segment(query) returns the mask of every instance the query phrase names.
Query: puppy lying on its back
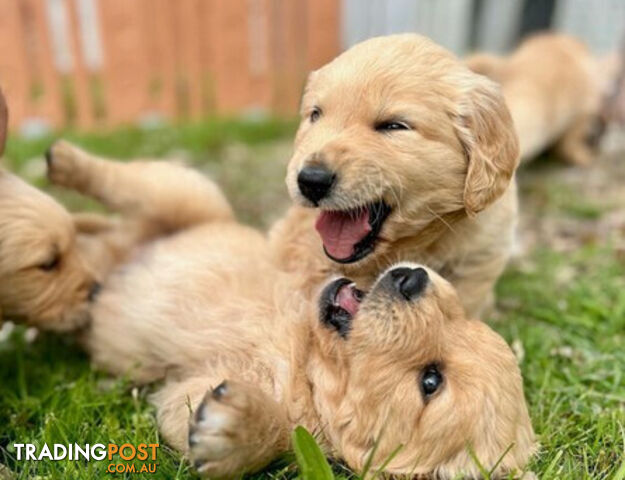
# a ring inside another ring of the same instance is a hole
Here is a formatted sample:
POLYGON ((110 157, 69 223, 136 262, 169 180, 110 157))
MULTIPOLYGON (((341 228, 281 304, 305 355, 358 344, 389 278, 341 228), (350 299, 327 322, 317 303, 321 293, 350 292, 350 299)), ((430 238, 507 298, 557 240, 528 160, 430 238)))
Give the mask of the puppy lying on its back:
POLYGON ((199 201, 180 167, 162 162, 158 170, 168 181, 156 182, 151 164, 107 162, 60 143, 51 150, 51 176, 110 205, 122 198, 134 207, 136 222, 149 210, 147 221, 165 224, 174 210, 178 218, 196 218, 147 242, 108 276, 91 310, 92 323, 84 338, 95 363, 113 373, 127 375, 139 382, 167 379, 154 398, 163 435, 173 446, 188 453, 201 472, 212 478, 234 477, 260 469, 289 447, 291 430, 298 423, 317 433, 328 452, 346 461, 354 469, 361 470, 377 444, 372 465, 378 469, 401 444, 400 450, 384 470, 390 473, 424 475, 442 479, 479 477, 479 470, 469 454, 469 445, 486 468, 493 467, 510 446, 493 475, 523 468, 533 450, 533 434, 524 399, 520 374, 511 350, 500 337, 484 324, 466 317, 453 287, 431 270, 415 264, 398 264, 384 271, 366 292, 358 289, 351 279, 339 278, 326 283, 312 298, 297 287, 307 272, 287 273, 277 267, 266 253, 269 246, 263 234, 235 222, 217 189, 208 180, 196 191, 213 192, 216 196, 199 201), (147 210, 158 199, 161 208, 147 210))
POLYGON ((277 260, 288 271, 309 271, 309 287, 331 272, 340 272, 357 279, 363 285, 371 285, 381 269, 402 260, 423 262, 441 272, 455 286, 468 313, 475 316, 492 303, 492 289, 510 255, 517 215, 517 200, 513 177, 518 159, 518 145, 511 118, 497 84, 473 72, 450 53, 419 35, 406 34, 370 39, 350 49, 310 76, 302 102, 302 118, 295 142, 295 152, 288 167, 287 184, 292 198, 297 204, 270 233, 277 260))
POLYGON ((522 162, 531 159, 549 148, 554 147, 557 154, 570 163, 584 165, 591 163, 597 153, 592 137, 602 114, 602 102, 613 86, 618 67, 616 59, 600 60, 594 57, 584 44, 572 37, 563 34, 545 33, 529 37, 508 57, 499 57, 487 54, 476 54, 466 60, 467 65, 473 70, 489 77, 501 85, 519 136, 522 162))

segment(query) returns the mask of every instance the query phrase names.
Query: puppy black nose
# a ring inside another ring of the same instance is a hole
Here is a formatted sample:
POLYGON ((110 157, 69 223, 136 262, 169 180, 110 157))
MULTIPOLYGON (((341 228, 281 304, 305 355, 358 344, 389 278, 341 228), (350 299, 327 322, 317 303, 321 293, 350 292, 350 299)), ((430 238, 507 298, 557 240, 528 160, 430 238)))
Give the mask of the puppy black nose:
POLYGON ((391 279, 394 286, 397 290, 405 299, 410 300, 419 296, 424 290, 428 283, 429 279, 426 270, 420 267, 416 268, 409 268, 401 267, 390 271, 391 279))
POLYGON ((97 282, 95 282, 90 286, 88 294, 88 299, 89 303, 94 301, 101 290, 101 284, 97 282))
POLYGON ((336 175, 324 165, 305 166, 299 173, 297 180, 300 191, 305 197, 317 206, 320 200, 327 196, 335 181, 336 175))

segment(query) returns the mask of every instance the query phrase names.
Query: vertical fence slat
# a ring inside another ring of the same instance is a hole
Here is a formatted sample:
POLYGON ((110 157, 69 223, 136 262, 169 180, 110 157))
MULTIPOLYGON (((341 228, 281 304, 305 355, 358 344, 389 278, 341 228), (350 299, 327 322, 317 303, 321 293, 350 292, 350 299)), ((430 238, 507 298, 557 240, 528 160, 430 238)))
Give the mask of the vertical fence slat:
POLYGON ((29 114, 37 117, 52 127, 60 127, 63 123, 63 115, 59 80, 59 76, 55 69, 52 59, 52 52, 49 32, 47 27, 45 7, 42 0, 22 0, 22 14, 27 16, 27 21, 23 25, 28 43, 28 47, 26 51, 29 66, 31 82, 31 93, 29 101, 29 114))
POLYGON ((24 32, 18 9, 18 3, 13 0, 0 0, 0 52, 0 82, 7 100, 9 111, 9 124, 11 128, 19 127, 24 119, 29 115, 29 105, 31 80, 26 61, 26 54, 24 32))
POLYGON ((149 86, 145 44, 140 24, 137 20, 146 13, 141 9, 141 2, 122 0, 99 0, 99 10, 102 24, 104 59, 104 69, 103 74, 109 123, 114 125, 132 123, 141 119, 149 109, 149 103, 148 94, 149 86))
POLYGON ((76 117, 75 122, 82 127, 89 128, 93 127, 95 118, 94 114, 89 73, 86 67, 80 33, 79 18, 75 0, 65 0, 65 7, 69 18, 70 38, 72 57, 72 62, 71 81, 75 104, 76 117))
POLYGON ((308 21, 307 32, 307 56, 308 60, 307 69, 312 70, 316 69, 328 62, 338 54, 340 50, 340 13, 336 6, 335 0, 319 0, 312 2, 307 2, 307 7, 308 11, 307 16, 308 21))
POLYGON ((249 78, 249 108, 264 110, 271 109, 272 101, 272 93, 271 84, 273 80, 273 72, 271 55, 270 18, 270 0, 247 0, 247 25, 249 50, 246 61, 249 78))
POLYGON ((218 6, 214 0, 209 2, 202 2, 200 6, 200 19, 202 23, 202 28, 200 31, 200 51, 202 66, 202 95, 205 111, 210 114, 214 114, 218 108, 217 71, 217 56, 218 48, 217 41, 219 37, 217 15, 218 6))
POLYGON ((216 6, 214 13, 215 19, 213 31, 213 40, 218 48, 215 49, 215 88, 217 93, 216 104, 217 111, 227 114, 233 114, 245 109, 248 105, 249 93, 249 72, 248 67, 249 51, 246 10, 246 3, 242 0, 229 1, 225 0, 215 0, 216 6))
POLYGON ((178 0, 176 16, 178 37, 177 54, 178 64, 177 68, 181 91, 185 101, 185 113, 192 118, 198 118, 202 112, 202 91, 201 87, 200 42, 199 36, 201 27, 199 18, 200 10, 198 0, 178 0))
POLYGON ((332 58, 340 49, 340 4, 333 0, 103 0, 0 0, 0 82, 6 92, 11 111, 11 128, 22 127, 26 119, 41 118, 54 127, 64 127, 70 119, 76 127, 89 129, 103 123, 112 126, 144 121, 154 114, 173 119, 187 116, 195 118, 208 114, 238 114, 258 110, 291 114, 295 113, 306 74, 332 58))
POLYGON ((170 119, 176 118, 179 113, 179 106, 177 101, 176 70, 176 47, 173 26, 174 22, 173 13, 174 6, 170 0, 142 0, 143 4, 142 8, 151 10, 152 14, 144 16, 147 56, 147 64, 149 68, 148 86, 151 105, 159 113, 170 119))

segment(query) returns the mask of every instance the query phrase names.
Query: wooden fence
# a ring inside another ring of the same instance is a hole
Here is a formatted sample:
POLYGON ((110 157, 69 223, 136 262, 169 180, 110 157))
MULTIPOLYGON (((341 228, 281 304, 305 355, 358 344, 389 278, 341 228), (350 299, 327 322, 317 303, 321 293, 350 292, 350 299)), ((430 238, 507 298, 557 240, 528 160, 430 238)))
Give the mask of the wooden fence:
POLYGON ((194 118, 209 114, 226 114, 262 111, 291 114, 295 112, 307 72, 325 63, 339 52, 339 2, 331 0, 0 0, 0 81, 9 103, 11 128, 23 131, 61 127, 71 125, 86 129, 97 127, 150 121, 157 118, 194 118))
MULTIPOLYGON (((29 133, 71 125, 85 129, 163 119, 194 118, 209 114, 238 114, 258 111, 294 114, 306 74, 354 43, 376 35, 409 31, 420 32, 461 55, 475 49, 504 52, 517 42, 525 6, 540 0, 0 0, 0 81, 9 102, 11 129, 29 133)), ((622 39, 625 22, 625 0, 554 0, 550 27, 580 36, 599 54, 615 48, 622 39)))

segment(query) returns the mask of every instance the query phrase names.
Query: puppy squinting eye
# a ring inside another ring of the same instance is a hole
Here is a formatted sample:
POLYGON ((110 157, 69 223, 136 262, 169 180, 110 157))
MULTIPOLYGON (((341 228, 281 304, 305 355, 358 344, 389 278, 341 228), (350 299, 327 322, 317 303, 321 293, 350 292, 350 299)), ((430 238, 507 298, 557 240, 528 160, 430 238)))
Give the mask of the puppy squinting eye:
POLYGON ((379 132, 385 132, 401 130, 410 130, 411 128, 407 123, 399 121, 383 121, 385 122, 380 122, 375 125, 375 130, 379 132))
POLYGON ((421 389, 426 399, 435 393, 443 382, 443 377, 436 365, 430 365, 425 368, 421 378, 421 389))
POLYGON ((55 270, 59 265, 61 260, 60 255, 56 255, 53 257, 48 261, 38 266, 39 269, 43 271, 48 272, 55 270))
POLYGON ((318 107, 313 107, 309 117, 311 123, 315 123, 320 117, 322 113, 321 109, 318 107))

